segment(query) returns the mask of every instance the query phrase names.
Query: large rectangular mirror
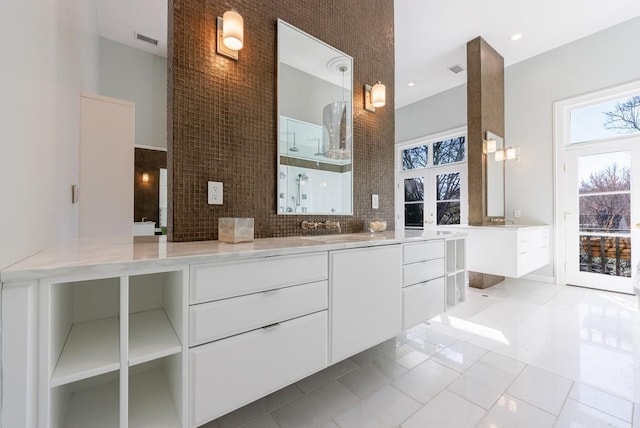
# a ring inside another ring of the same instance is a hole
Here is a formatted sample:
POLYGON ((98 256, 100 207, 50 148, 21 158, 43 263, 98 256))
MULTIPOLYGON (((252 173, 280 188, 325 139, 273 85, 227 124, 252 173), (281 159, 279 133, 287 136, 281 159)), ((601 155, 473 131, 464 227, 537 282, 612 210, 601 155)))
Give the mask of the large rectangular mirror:
POLYGON ((504 141, 502 137, 487 131, 486 136, 485 145, 492 145, 491 150, 486 150, 486 163, 485 167, 486 175, 486 217, 504 217, 505 196, 504 193, 504 141))
POLYGON ((352 161, 352 92, 353 58, 283 21, 278 19, 278 186, 277 205, 279 214, 320 214, 351 215, 353 210, 352 161))

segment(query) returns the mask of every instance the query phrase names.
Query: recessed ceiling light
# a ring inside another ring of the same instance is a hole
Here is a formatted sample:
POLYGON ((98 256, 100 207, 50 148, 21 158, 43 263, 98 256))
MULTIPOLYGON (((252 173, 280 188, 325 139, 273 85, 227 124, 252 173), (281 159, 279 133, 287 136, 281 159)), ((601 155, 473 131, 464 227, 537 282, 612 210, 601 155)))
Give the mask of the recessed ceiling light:
POLYGON ((518 39, 522 38, 522 33, 517 33, 511 36, 511 40, 513 41, 520 40, 518 39))
POLYGON ((409 87, 413 87, 415 86, 415 82, 409 82, 408 85, 409 87))

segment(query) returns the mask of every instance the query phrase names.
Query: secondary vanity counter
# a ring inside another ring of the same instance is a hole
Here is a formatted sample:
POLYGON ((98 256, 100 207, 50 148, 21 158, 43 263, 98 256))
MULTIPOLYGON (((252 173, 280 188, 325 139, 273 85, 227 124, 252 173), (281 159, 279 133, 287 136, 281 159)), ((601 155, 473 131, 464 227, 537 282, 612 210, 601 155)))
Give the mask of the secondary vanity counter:
POLYGON ((46 277, 86 273, 90 274, 116 272, 123 269, 146 269, 156 267, 172 267, 186 264, 236 260, 259 257, 268 257, 272 256, 396 244, 415 241, 449 238, 465 234, 454 232, 390 231, 376 234, 367 233, 316 235, 289 237, 261 238, 249 243, 230 244, 217 241, 167 242, 165 237, 142 237, 115 239, 85 240, 71 240, 47 249, 11 266, 0 272, 0 282, 6 283, 11 282, 37 280, 46 277))

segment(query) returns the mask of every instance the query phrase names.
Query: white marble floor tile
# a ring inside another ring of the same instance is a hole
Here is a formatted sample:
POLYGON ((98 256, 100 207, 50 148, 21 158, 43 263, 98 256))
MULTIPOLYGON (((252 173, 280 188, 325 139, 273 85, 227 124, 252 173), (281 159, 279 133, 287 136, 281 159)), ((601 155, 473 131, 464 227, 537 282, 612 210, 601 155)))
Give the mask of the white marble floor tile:
POLYGON ((476 426, 483 416, 485 412, 483 409, 456 395, 446 390, 444 390, 401 425, 404 428, 446 427, 449 428, 471 428, 476 426))
POLYGON ((505 391, 515 378, 515 376, 506 373, 480 362, 475 364, 467 371, 461 375, 452 383, 446 388, 486 410, 490 409, 505 391))
POLYGON ((391 351, 385 353, 384 355, 394 361, 398 364, 410 370, 428 359, 430 355, 421 352, 412 347, 407 344, 398 347, 391 351))
POLYGON ((514 376, 519 375, 526 366, 526 364, 508 357, 492 352, 488 352, 478 361, 492 367, 514 376))
POLYGON ((486 415, 478 425, 478 428, 552 428, 556 417, 542 410, 514 397, 504 394, 497 402, 486 415))
POLYGON ((364 365, 340 378, 338 381, 361 398, 365 398, 379 390, 384 386, 391 383, 395 379, 407 372, 406 368, 396 363, 385 356, 382 356, 364 365))
POLYGON ((430 357, 441 351, 445 346, 436 345, 426 340, 423 335, 419 337, 407 340, 406 344, 416 350, 430 357))
POLYGON ((426 403, 443 390, 448 385, 458 377, 459 373, 430 359, 426 361, 397 379, 391 384, 420 403, 426 403))
POLYGON ((360 401, 358 397, 337 381, 335 381, 322 388, 318 389, 287 405, 273 412, 273 416, 281 428, 298 428, 324 426, 332 423, 333 418, 358 405, 360 401))
POLYGON ((624 421, 631 423, 633 415, 633 403, 589 386, 578 383, 574 383, 569 395, 569 398, 613 416, 624 421))
POLYGON ((558 415, 562 407, 572 385, 572 381, 568 379, 538 368, 528 365, 513 383, 508 390, 508 394, 527 402, 554 415, 558 415))
POLYGON ((242 428, 280 428, 270 413, 264 416, 248 424, 242 426, 242 428))
POLYGON ((395 348, 401 344, 398 340, 394 338, 386 341, 379 344, 350 357, 351 360, 359 365, 365 364, 371 361, 388 352, 392 352, 395 348))
POLYGON ((223 428, 235 428, 254 420, 283 406, 303 396, 302 391, 293 384, 263 398, 253 402, 222 417, 216 420, 216 427, 223 428))
POLYGON ((461 341, 455 342, 432 357, 432 359, 459 372, 464 372, 479 359, 486 354, 487 350, 469 343, 461 341))
POLYGON ((426 329, 422 336, 423 340, 439 347, 444 348, 455 342, 457 338, 441 332, 436 330, 432 326, 428 326, 431 328, 426 329))
POLYGON ((393 428, 398 426, 417 411, 422 405, 391 386, 386 386, 362 401, 360 404, 334 419, 335 422, 342 428, 393 428))
POLYGON ((595 409, 591 407, 573 400, 569 399, 564 406, 556 422, 555 428, 631 428, 631 423, 619 419, 595 409))
POLYGON ((360 366, 350 359, 346 359, 331 366, 300 381, 296 385, 305 393, 307 393, 324 386, 352 371, 360 366))

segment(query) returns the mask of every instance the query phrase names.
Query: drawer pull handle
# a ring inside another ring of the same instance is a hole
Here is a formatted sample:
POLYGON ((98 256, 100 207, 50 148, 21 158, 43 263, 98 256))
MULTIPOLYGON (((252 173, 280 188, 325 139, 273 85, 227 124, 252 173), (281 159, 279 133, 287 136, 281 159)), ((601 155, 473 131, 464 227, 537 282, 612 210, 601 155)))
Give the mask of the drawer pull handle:
POLYGON ((274 329, 280 326, 282 324, 278 322, 279 323, 274 323, 263 327, 261 328, 265 331, 269 331, 274 329))

